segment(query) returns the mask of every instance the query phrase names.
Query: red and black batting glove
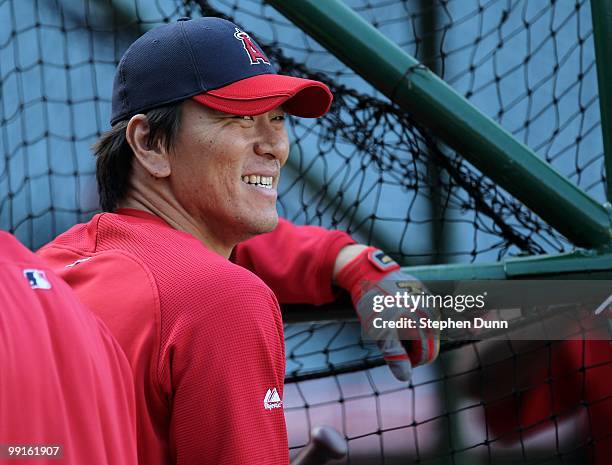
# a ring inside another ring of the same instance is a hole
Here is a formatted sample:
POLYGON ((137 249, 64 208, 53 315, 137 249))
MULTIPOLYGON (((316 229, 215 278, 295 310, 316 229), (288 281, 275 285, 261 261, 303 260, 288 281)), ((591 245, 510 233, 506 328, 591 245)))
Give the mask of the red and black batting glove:
POLYGON ((407 381, 411 378, 412 367, 432 362, 439 354, 440 331, 430 328, 421 328, 420 322, 422 318, 437 320, 440 312, 436 309, 410 305, 415 301, 408 299, 409 295, 424 295, 428 293, 425 287, 415 278, 401 271, 400 266, 381 250, 371 247, 366 249, 341 269, 336 277, 336 284, 349 292, 365 335, 375 340, 394 376, 401 381, 407 381), (402 322, 400 329, 382 322, 402 322), (407 320, 413 320, 412 325, 407 320))

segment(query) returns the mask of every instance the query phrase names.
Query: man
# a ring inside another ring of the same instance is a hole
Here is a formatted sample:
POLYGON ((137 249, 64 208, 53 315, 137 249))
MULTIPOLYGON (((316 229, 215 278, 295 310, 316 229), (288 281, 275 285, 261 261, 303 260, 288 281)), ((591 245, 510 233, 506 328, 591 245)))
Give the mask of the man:
POLYGON ((135 407, 130 367, 121 349, 105 326, 77 301, 68 285, 55 276, 43 262, 7 233, 0 232, 0 463, 41 463, 133 465, 137 464, 135 407))
MULTIPOLYGON (((258 45, 236 25, 218 18, 183 19, 148 32, 130 46, 119 64, 113 88, 112 127, 96 144, 98 185, 102 207, 106 212, 70 230, 39 251, 107 324, 129 357, 134 375, 138 416, 139 461, 144 464, 288 464, 288 448, 282 405, 285 355, 282 323, 276 295, 284 302, 324 303, 334 299, 333 281, 351 292, 362 318, 367 320, 372 309, 362 303, 362 294, 387 291, 397 280, 406 278, 382 252, 358 245, 345 233, 312 227, 298 227, 277 218, 276 199, 280 170, 288 158, 289 145, 284 123, 285 113, 305 117, 319 117, 328 110, 333 97, 327 87, 319 82, 278 75, 258 45), (272 288, 277 295, 246 268, 256 271, 272 288)), ((431 333, 403 346, 391 332, 380 344, 394 373, 402 380, 409 379, 411 366, 432 360, 437 352, 437 338, 431 333)))

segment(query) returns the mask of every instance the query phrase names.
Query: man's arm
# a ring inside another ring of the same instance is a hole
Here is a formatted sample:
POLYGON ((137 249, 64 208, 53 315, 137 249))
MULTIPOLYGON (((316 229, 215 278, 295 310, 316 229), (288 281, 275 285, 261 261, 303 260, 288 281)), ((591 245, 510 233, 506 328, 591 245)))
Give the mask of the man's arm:
POLYGON ((335 261, 333 272, 333 280, 336 284, 337 277, 343 268, 360 255, 364 250, 368 248, 366 245, 356 244, 348 245, 342 248, 338 254, 335 261))
MULTIPOLYGON (((236 263, 253 271, 271 287, 281 303, 306 303, 318 305, 334 301, 334 285, 349 292, 362 325, 370 325, 374 314, 371 304, 372 297, 377 294, 390 294, 401 290, 401 283, 415 283, 416 279, 402 272, 399 266, 381 251, 364 245, 357 244, 345 233, 312 226, 297 226, 281 218, 278 226, 273 232, 255 237, 237 246, 232 257, 236 263)), ((402 336, 395 330, 381 331, 376 338, 382 353, 393 374, 400 380, 405 381, 410 378, 412 366, 431 362, 437 356, 439 348, 439 333, 431 330, 418 330, 402 336)), ((400 317, 416 318, 425 316, 426 312, 411 312, 406 309, 397 309, 400 317)), ((435 318, 431 311, 427 316, 435 318)))
POLYGON ((341 231, 333 231, 315 226, 297 226, 281 218, 277 227, 273 232, 257 236, 240 244, 235 248, 231 258, 237 264, 250 270, 263 280, 273 290, 280 304, 292 304, 301 303, 319 305, 332 302, 336 296, 332 284, 341 251, 356 243, 349 235, 341 231))

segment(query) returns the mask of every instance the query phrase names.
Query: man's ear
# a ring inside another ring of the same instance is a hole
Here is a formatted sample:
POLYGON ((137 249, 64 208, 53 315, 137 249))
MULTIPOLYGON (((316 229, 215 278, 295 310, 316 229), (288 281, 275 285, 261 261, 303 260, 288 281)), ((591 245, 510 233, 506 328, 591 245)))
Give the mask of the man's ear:
POLYGON ((154 144, 152 147, 149 142, 150 127, 146 116, 142 114, 137 114, 132 117, 128 123, 126 130, 126 138, 134 154, 136 159, 147 172, 152 176, 156 178, 164 178, 169 176, 171 172, 171 167, 169 159, 169 154, 163 144, 154 144))

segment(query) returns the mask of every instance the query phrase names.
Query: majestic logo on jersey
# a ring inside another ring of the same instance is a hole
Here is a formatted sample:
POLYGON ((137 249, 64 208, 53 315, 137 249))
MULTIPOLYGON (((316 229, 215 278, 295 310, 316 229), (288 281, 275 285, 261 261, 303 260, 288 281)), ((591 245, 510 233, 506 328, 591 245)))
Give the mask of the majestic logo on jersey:
POLYGON ((268 389, 264 398, 264 406, 266 410, 269 410, 282 407, 282 401, 278 393, 276 388, 268 389))
POLYGON ((270 61, 268 59, 259 48, 255 46, 255 45, 248 34, 236 27, 235 30, 234 37, 242 42, 244 48, 249 58, 251 65, 261 64, 261 63, 265 64, 270 65, 270 61))
POLYGON ((22 271, 24 275, 28 281, 32 289, 51 289, 52 285, 47 278, 44 271, 35 269, 26 269, 22 271))

